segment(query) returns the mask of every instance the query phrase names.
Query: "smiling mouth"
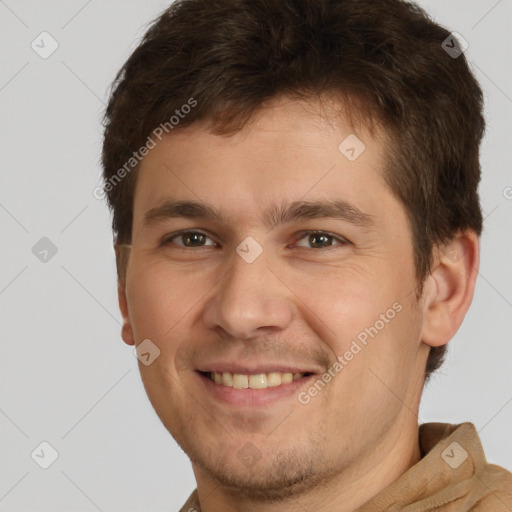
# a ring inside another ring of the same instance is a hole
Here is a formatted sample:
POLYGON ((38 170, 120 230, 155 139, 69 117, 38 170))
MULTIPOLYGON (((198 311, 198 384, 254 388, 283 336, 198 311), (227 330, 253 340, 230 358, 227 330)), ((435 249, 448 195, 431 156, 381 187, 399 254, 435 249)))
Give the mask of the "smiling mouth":
POLYGON ((214 382, 219 386, 230 387, 237 389, 265 389, 271 387, 278 387, 311 375, 313 374, 309 372, 302 373, 278 372, 274 372, 255 374, 242 374, 227 372, 204 372, 200 371, 199 373, 214 382))

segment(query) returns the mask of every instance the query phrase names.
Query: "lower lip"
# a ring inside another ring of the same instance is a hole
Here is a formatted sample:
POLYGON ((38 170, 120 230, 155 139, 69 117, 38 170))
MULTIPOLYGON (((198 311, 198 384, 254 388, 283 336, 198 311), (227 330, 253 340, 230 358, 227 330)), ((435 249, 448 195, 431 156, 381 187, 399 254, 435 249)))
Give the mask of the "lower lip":
POLYGON ((298 394, 300 389, 311 381, 315 376, 314 374, 298 379, 286 384, 260 389, 245 388, 241 389, 217 384, 207 377, 198 372, 197 373, 208 393, 219 401, 231 404, 237 406, 260 406, 269 404, 298 394))

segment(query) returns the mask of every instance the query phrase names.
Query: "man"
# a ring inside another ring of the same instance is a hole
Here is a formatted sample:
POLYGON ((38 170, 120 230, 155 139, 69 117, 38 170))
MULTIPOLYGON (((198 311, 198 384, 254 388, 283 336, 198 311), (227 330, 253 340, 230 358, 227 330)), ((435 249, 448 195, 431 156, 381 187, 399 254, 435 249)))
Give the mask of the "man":
POLYGON ((481 90, 469 70, 458 40, 414 5, 397 0, 182 0, 175 3, 156 20, 118 75, 106 113, 103 158, 105 190, 112 211, 124 342, 137 347, 142 377, 148 396, 164 425, 191 459, 198 487, 181 510, 206 512, 315 510, 340 512, 397 510, 512 511, 512 475, 500 467, 487 464, 474 425, 418 424, 418 410, 424 382, 441 365, 445 348, 461 324, 472 299, 479 262, 479 236, 483 225, 477 190, 480 177, 479 144, 484 130, 481 90))

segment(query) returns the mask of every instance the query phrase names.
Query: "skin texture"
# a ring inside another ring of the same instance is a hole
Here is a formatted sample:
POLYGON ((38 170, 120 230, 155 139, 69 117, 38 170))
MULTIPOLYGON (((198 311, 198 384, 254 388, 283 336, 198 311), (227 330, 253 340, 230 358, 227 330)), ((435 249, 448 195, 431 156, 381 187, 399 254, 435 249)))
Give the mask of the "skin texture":
POLYGON ((126 343, 136 345, 149 338, 161 352, 150 366, 139 364, 146 391, 161 421, 192 460, 202 511, 288 511, 300 509, 321 511, 353 511, 390 484, 420 459, 417 417, 429 347, 447 343, 459 327, 470 304, 478 265, 478 238, 471 232, 458 234, 447 247, 435 252, 433 272, 426 280, 422 298, 417 302, 413 247, 406 212, 383 180, 387 143, 385 131, 377 127, 372 134, 361 126, 354 128, 335 102, 312 100, 307 102, 277 99, 259 111, 242 130, 231 136, 213 135, 204 123, 174 131, 142 160, 135 193, 133 234, 126 271, 119 281, 119 302, 124 321, 122 335, 126 343), (226 405, 210 397, 196 371, 213 361, 290 363, 321 374, 327 371, 365 328, 371 327, 397 302, 402 308, 336 375, 307 405, 299 402, 297 394, 260 407, 226 405), (268 227, 263 213, 272 205, 295 201, 339 200, 347 201, 372 218, 371 228, 332 218, 303 219, 268 227), (143 216, 168 199, 205 202, 222 211, 224 221, 199 218, 169 218, 144 226, 143 216), (352 163, 337 149, 341 141, 354 132, 367 149, 352 163), (246 263, 235 250, 248 235, 254 238, 264 251, 253 263, 246 263), (182 228, 207 234, 195 247, 183 247, 188 239, 168 236, 182 228), (239 451, 250 442, 261 457, 250 468, 240 462, 239 451), (338 238, 307 237, 302 230, 321 230, 338 238))

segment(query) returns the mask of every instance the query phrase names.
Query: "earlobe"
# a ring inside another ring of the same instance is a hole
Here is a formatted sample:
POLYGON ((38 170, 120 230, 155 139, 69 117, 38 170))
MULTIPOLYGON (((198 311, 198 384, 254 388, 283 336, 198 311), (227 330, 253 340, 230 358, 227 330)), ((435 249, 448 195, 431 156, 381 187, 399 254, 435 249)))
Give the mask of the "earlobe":
POLYGON ((424 316, 422 334, 422 342, 433 347, 445 345, 455 334, 459 328, 472 301, 479 265, 479 243, 477 235, 471 231, 455 235, 451 241, 444 246, 438 248, 433 269, 425 284, 424 295, 424 316))
POLYGON ((129 314, 126 293, 126 286, 122 283, 118 283, 118 297, 119 307, 122 315, 123 321, 121 333, 122 338, 126 344, 131 345, 135 345, 134 335, 129 314))

